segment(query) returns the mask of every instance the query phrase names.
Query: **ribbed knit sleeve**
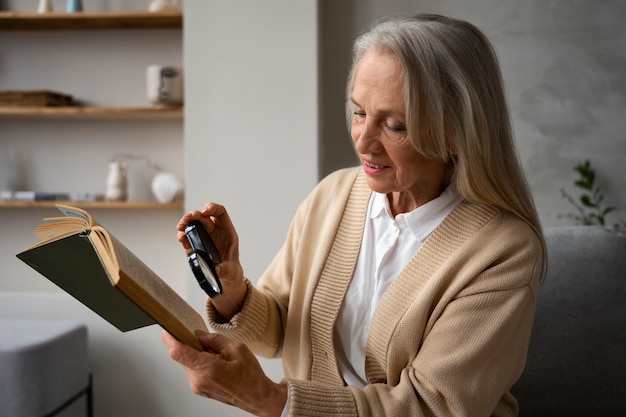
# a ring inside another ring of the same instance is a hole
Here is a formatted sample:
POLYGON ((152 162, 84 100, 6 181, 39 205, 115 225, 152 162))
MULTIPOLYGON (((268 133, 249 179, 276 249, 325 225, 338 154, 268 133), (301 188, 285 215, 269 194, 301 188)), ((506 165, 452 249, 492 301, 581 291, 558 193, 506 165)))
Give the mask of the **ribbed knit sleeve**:
POLYGON ((350 389, 345 387, 331 386, 314 382, 290 379, 285 379, 290 391, 291 400, 289 413, 289 417, 354 417, 358 416, 354 399, 350 389))
POLYGON ((221 322, 218 314, 214 307, 211 299, 207 298, 207 315, 210 326, 216 331, 229 337, 240 341, 247 344, 256 340, 264 323, 267 319, 267 305, 264 301, 262 296, 256 291, 254 287, 248 279, 246 279, 247 293, 242 310, 238 313, 227 323, 221 322))

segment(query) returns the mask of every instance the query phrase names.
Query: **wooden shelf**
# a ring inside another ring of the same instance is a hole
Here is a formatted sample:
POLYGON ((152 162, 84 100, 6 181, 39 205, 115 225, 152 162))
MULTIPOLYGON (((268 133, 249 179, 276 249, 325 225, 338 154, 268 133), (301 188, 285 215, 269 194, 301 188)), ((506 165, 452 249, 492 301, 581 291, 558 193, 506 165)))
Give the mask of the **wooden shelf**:
POLYGON ((56 204, 63 204, 88 209, 179 209, 183 209, 183 202, 178 202, 168 203, 132 201, 123 202, 105 201, 95 201, 91 202, 75 201, 24 201, 0 200, 0 209, 5 208, 40 208, 55 207, 56 204))
POLYGON ((81 107, 77 106, 73 107, 4 107, 0 106, 0 117, 8 116, 13 117, 74 117, 97 118, 112 118, 116 119, 121 118, 183 118, 183 107, 148 107, 144 108, 140 107, 81 107))
POLYGON ((40 14, 34 13, 0 12, 0 30, 12 30, 16 31, 27 30, 93 30, 116 29, 182 29, 183 19, 181 11, 171 12, 160 12, 156 13, 147 12, 80 12, 74 13, 56 12, 40 14))
MULTIPOLYGON (((56 12, 44 14, 0 11, 0 31, 51 31, 84 30, 88 31, 109 30, 118 30, 183 29, 183 15, 181 11, 152 13, 147 11, 126 12, 80 12, 74 13, 56 12)), ((35 119, 39 118, 56 119, 116 120, 123 119, 146 119, 159 120, 163 119, 182 120, 184 116, 183 106, 175 107, 95 107, 91 106, 45 107, 16 107, 0 105, 0 120, 11 118, 35 119)), ((183 201, 163 204, 155 201, 135 201, 121 202, 99 201, 42 201, 0 200, 0 209, 54 208, 56 204, 64 204, 89 209, 141 210, 168 209, 183 209, 183 201)))

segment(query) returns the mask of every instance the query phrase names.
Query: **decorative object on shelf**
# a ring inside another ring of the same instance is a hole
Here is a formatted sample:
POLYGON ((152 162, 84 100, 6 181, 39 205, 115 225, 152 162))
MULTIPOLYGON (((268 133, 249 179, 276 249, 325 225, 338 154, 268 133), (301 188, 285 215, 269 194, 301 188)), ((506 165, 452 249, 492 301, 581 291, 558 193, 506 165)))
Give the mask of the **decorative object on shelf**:
POLYGON ((156 199, 161 203, 170 203, 180 196, 183 191, 183 184, 173 173, 161 172, 154 176, 151 185, 152 191, 156 199))
POLYGON ((95 192, 75 192, 71 194, 70 200, 78 202, 89 202, 102 201, 105 199, 104 194, 95 192))
POLYGON ((183 104, 183 68, 175 66, 151 65, 146 68, 146 82, 147 96, 150 102, 155 106, 179 106, 183 104))
POLYGON ((127 153, 120 153, 111 158, 110 161, 125 164, 126 166, 127 199, 134 201, 151 201, 155 199, 160 203, 172 203, 180 196, 183 190, 183 183, 175 174, 166 172, 161 167, 154 163, 146 156, 127 153))
POLYGON ((49 13, 54 11, 53 8, 52 0, 40 0, 38 7, 38 13, 42 14, 45 13, 49 13))
MULTIPOLYGON (((18 188, 18 165, 17 156, 13 148, 0 144, 0 192, 5 192, 10 193, 18 188)), ((5 194, 4 193, 3 198, 4 200, 5 194)))
POLYGON ((73 96, 50 90, 0 90, 0 106, 15 107, 44 107, 61 106, 63 107, 76 105, 73 99, 73 96))
POLYGON ((67 0, 66 6, 66 10, 68 13, 81 12, 83 11, 83 7, 82 0, 67 0))
POLYGON ((109 201, 126 201, 128 198, 128 179, 127 175, 128 169, 128 165, 125 161, 115 160, 116 159, 109 161, 109 166, 106 184, 105 199, 109 201))
POLYGON ((158 12, 171 11, 178 10, 178 1, 174 0, 153 0, 149 5, 149 12, 158 12))

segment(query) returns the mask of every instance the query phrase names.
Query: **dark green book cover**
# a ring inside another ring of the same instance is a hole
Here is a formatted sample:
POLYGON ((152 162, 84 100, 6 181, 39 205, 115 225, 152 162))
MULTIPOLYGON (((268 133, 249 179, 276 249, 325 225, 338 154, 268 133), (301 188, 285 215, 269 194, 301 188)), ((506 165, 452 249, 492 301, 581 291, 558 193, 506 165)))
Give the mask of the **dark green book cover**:
POLYGON ((20 259, 120 330, 127 331, 157 323, 155 320, 142 310, 111 282, 106 270, 87 234, 77 233, 22 252, 16 255, 20 259))

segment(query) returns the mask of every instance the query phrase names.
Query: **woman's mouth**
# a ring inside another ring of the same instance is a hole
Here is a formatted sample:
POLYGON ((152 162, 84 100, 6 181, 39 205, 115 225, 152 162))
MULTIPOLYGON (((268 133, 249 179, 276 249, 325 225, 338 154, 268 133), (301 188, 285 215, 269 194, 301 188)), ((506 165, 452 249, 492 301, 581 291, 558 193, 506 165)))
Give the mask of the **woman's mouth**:
POLYGON ((367 161, 363 160, 362 163, 365 173, 369 175, 377 174, 386 168, 386 166, 380 165, 367 161))

